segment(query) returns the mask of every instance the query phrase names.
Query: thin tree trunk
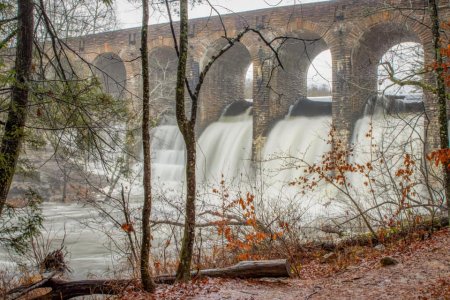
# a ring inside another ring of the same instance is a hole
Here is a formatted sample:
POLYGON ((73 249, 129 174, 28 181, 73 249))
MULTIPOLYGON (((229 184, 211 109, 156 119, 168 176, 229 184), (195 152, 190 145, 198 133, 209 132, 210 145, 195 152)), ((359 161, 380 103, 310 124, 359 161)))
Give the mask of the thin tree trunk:
POLYGON ((186 175, 187 189, 184 232, 183 236, 181 252, 180 253, 180 262, 178 266, 176 277, 178 281, 188 281, 191 277, 191 265, 195 235, 196 209, 195 205, 196 195, 196 152, 195 133, 193 128, 189 126, 187 135, 185 138, 187 153, 186 175))
MULTIPOLYGON (((439 131, 440 141, 440 148, 444 150, 449 148, 448 122, 447 117, 446 88, 444 78, 443 59, 441 53, 441 47, 440 24, 437 0, 430 0, 429 4, 431 12, 432 29, 436 66, 437 64, 436 73, 438 104, 439 131)), ((450 162, 446 161, 443 165, 443 170, 444 176, 443 180, 449 218, 449 226, 450 224, 450 170, 448 166, 450 162)))
POLYGON ((177 269, 176 277, 177 281, 188 281, 191 276, 190 272, 194 241, 195 237, 195 219, 196 177, 195 172, 196 164, 195 127, 196 105, 196 99, 191 99, 192 103, 191 119, 187 120, 185 109, 185 94, 186 70, 188 51, 188 0, 180 0, 180 29, 179 52, 179 60, 177 74, 176 99, 176 110, 177 122, 184 139, 186 146, 187 153, 186 174, 186 179, 187 185, 185 226, 180 254, 180 262, 177 269))
POLYGON ((151 178, 150 145, 150 135, 149 131, 150 121, 150 100, 149 86, 148 47, 147 43, 148 37, 148 31, 149 9, 147 0, 143 0, 143 15, 141 35, 141 55, 142 67, 143 89, 143 108, 142 133, 144 160, 144 174, 143 178, 144 194, 144 202, 142 214, 142 232, 141 255, 140 261, 141 275, 141 279, 144 290, 148 292, 153 292, 155 289, 155 283, 151 277, 150 270, 151 226, 150 228, 150 220, 152 200, 151 195, 151 178))
POLYGON ((32 0, 18 0, 18 25, 17 42, 15 66, 15 81, 12 90, 12 94, 0 149, 0 217, 4 207, 14 174, 21 148, 24 136, 24 127, 27 116, 27 109, 29 94, 29 89, 28 84, 31 71, 33 42, 34 19, 33 14, 34 5, 32 0))

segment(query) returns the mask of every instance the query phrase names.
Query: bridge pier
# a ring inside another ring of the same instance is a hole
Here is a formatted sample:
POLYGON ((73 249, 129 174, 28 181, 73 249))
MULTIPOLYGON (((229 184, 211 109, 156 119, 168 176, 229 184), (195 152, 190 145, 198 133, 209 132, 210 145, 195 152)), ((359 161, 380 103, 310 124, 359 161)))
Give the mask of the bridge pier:
POLYGON ((254 72, 253 79, 253 129, 252 152, 252 161, 260 161, 262 158, 262 151, 267 138, 268 128, 271 121, 271 108, 270 89, 271 76, 273 68, 273 62, 271 58, 271 55, 268 51, 261 48, 259 52, 259 58, 253 59, 254 72))
POLYGON ((338 30, 333 37, 334 43, 331 48, 332 58, 332 124, 335 131, 336 138, 340 140, 346 146, 350 140, 354 121, 354 101, 355 92, 351 82, 352 78, 351 73, 351 51, 345 46, 347 43, 343 30, 338 30))

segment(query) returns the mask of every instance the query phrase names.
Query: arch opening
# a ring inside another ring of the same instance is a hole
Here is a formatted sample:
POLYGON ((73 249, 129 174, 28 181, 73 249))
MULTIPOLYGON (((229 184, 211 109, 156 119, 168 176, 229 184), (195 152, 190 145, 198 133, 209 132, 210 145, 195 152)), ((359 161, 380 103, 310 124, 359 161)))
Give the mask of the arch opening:
MULTIPOLYGON (((383 72, 379 69, 383 67, 383 62, 389 62, 389 60, 396 65, 408 68, 406 64, 400 62, 395 54, 401 53, 400 57, 408 56, 410 45, 420 45, 420 37, 405 23, 386 22, 376 24, 369 28, 361 37, 358 41, 358 45, 354 50, 351 57, 352 63, 352 74, 354 85, 354 91, 352 92, 353 112, 354 116, 358 117, 371 111, 374 106, 374 101, 378 99, 379 94, 382 89, 386 89, 385 84, 389 85, 389 81, 383 79, 383 72), (388 56, 383 56, 387 53, 388 56)), ((387 94, 394 92, 388 90, 387 94)))
POLYGON ((403 82, 407 81, 420 81, 422 78, 421 74, 424 66, 424 50, 422 44, 411 42, 405 42, 393 46, 383 55, 379 63, 378 70, 378 94, 388 95, 411 96, 415 98, 422 98, 423 94, 422 89, 417 86, 412 85, 402 86, 394 82, 397 79, 403 82))
POLYGON ((353 73, 358 81, 361 89, 368 89, 373 93, 378 91, 377 79, 378 75, 378 66, 384 54, 397 45, 414 43, 415 44, 419 43, 419 39, 417 35, 409 30, 405 24, 384 23, 374 25, 365 33, 363 35, 359 41, 359 44, 352 54, 353 73))
POLYGON ((308 99, 320 101, 331 100, 332 84, 332 65, 331 50, 325 50, 320 53, 312 60, 308 70, 307 77, 307 95, 308 99))
POLYGON ((95 75, 97 76, 105 92, 109 94, 113 97, 117 99, 123 99, 127 80, 126 75, 126 71, 125 66, 122 60, 117 54, 111 53, 103 53, 98 56, 94 61, 94 66, 96 67, 94 71, 95 75))
POLYGON ((245 100, 249 102, 253 102, 253 74, 254 72, 253 67, 254 69, 253 63, 251 63, 248 68, 245 76, 245 80, 244 95, 245 100))

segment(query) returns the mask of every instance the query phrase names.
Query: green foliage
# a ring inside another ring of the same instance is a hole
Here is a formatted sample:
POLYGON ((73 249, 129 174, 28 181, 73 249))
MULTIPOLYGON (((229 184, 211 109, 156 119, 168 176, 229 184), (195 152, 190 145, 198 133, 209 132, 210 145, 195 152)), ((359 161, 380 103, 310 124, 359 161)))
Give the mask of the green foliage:
POLYGON ((17 13, 16 10, 16 3, 10 0, 2 0, 0 3, 0 49, 5 48, 3 47, 9 46, 15 36, 17 27, 16 25, 15 18, 17 13))
MULTIPOLYGON (((102 91, 100 83, 95 77, 80 78, 72 74, 76 78, 66 81, 60 79, 37 82, 33 89, 34 91, 31 101, 32 102, 30 116, 34 128, 30 128, 27 137, 27 141, 33 140, 32 137, 44 137, 61 156, 82 159, 104 160, 107 154, 116 152, 121 143, 121 138, 116 130, 113 130, 115 125, 124 124, 126 119, 126 111, 125 102, 114 98, 102 91)), ((38 139, 34 139, 35 145, 42 146, 38 139)))
POLYGON ((0 245, 19 254, 23 254, 26 252, 30 242, 33 237, 39 234, 42 227, 43 218, 40 206, 42 199, 36 192, 29 190, 25 195, 25 199, 21 199, 26 203, 23 207, 6 206, 4 213, 0 219, 0 245))

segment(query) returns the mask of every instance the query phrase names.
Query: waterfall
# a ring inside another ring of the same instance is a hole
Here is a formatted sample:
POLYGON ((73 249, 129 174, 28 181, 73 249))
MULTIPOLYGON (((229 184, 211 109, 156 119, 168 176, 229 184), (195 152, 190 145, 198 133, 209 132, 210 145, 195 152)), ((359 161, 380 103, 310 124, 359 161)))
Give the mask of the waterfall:
MULTIPOLYGON (((245 101, 237 101, 225 109, 219 120, 208 126, 198 140, 197 151, 197 176, 200 183, 219 184, 223 175, 226 179, 232 181, 243 175, 250 174, 252 141, 252 104, 245 101)), ((153 178, 158 181, 163 182, 180 183, 180 179, 184 179, 185 151, 184 141, 177 125, 160 125, 153 130, 152 158, 153 178)))
POLYGON ((357 121, 354 128, 351 143, 354 147, 355 151, 355 155, 351 160, 358 163, 366 163, 374 159, 373 153, 397 155, 393 152, 415 154, 421 156, 423 145, 421 141, 424 121, 423 114, 423 102, 415 101, 408 102, 403 99, 395 99, 384 97, 378 97, 377 99, 369 101, 366 106, 364 116, 357 121))
MULTIPOLYGON (((324 154, 331 150, 332 145, 328 143, 331 121, 331 99, 325 97, 312 100, 302 99, 291 106, 285 118, 275 123, 270 131, 260 154, 262 160, 259 166, 262 170, 260 180, 266 188, 254 192, 264 201, 254 205, 265 205, 266 211, 286 210, 301 211, 301 222, 317 221, 322 217, 340 217, 353 209, 346 199, 326 184, 321 185, 313 192, 303 195, 297 186, 289 186, 290 182, 305 174, 305 165, 320 162, 324 154)), ((417 108, 424 106, 420 101, 392 98, 371 99, 366 106, 364 115, 355 123, 351 143, 354 147, 354 154, 348 158, 350 162, 365 164, 383 155, 389 156, 386 165, 392 173, 402 164, 404 152, 410 153, 418 163, 423 159, 423 129, 424 117, 417 108)), ((219 120, 209 125, 200 136, 197 146, 197 173, 200 191, 207 191, 201 184, 218 186, 223 178, 229 184, 244 183, 243 191, 250 192, 256 181, 252 169, 252 135, 253 127, 252 104, 246 101, 237 101, 225 109, 219 120)), ((53 227, 60 231, 56 241, 60 241, 65 223, 72 236, 65 241, 72 255, 71 264, 78 278, 85 277, 87 273, 96 270, 105 271, 109 266, 109 252, 103 248, 106 238, 99 239, 98 234, 85 227, 80 227, 80 220, 88 223, 92 219, 99 219, 100 214, 91 208, 73 204, 45 203, 45 228, 53 227)), ((161 125, 152 130, 152 169, 154 183, 160 182, 176 188, 169 194, 163 185, 161 192, 167 199, 182 202, 179 188, 183 189, 185 180, 185 152, 184 141, 174 119, 163 121, 161 125)), ((372 207, 376 204, 364 182, 365 178, 357 174, 351 174, 349 179, 355 197, 363 207, 372 207)), ((387 181, 386 167, 375 169, 372 176, 376 180, 375 185, 382 187, 374 191, 376 202, 390 197, 394 199, 392 183, 387 181), (386 189, 386 184, 392 185, 386 189)), ((163 213, 170 217, 171 207, 162 202, 154 206, 153 214, 163 213)), ((121 229, 112 224, 104 224, 102 229, 111 234, 121 229)), ((136 201, 131 202, 131 210, 141 206, 142 194, 137 194, 136 201)), ((7 260, 5 252, 0 249, 0 265, 5 265, 7 260)), ((211 205, 209 197, 202 194, 203 205, 211 205)), ((142 180, 136 180, 136 189, 141 185, 142 180)), ((118 213, 112 208, 107 213, 118 213)))
POLYGON ((331 145, 327 143, 330 130, 331 120, 331 99, 323 97, 322 101, 313 101, 305 99, 299 101, 289 108, 289 112, 285 119, 278 122, 270 132, 265 145, 262 156, 264 161, 263 167, 267 177, 268 182, 279 186, 285 185, 304 174, 304 170, 301 166, 319 161, 325 153, 331 149, 331 145))
MULTIPOLYGON (((375 207, 380 201, 398 201, 398 190, 401 190, 400 179, 395 172, 404 166, 404 158, 408 153, 418 166, 423 161, 424 117, 418 107, 423 107, 423 103, 416 101, 409 103, 403 99, 390 99, 386 97, 379 97, 368 102, 363 116, 356 122, 351 140, 351 145, 354 154, 348 158, 351 163, 363 165, 372 164, 374 168, 370 173, 372 183, 368 184, 368 177, 355 172, 348 177, 353 187, 352 189, 354 198, 358 200, 361 206, 366 208, 375 207)), ((417 195, 423 194, 423 186, 419 183, 413 187, 417 195)), ((420 172, 415 172, 412 180, 417 183, 424 182, 420 177, 420 172)), ((382 206, 386 210, 390 206, 382 206)), ((380 210, 375 210, 381 215, 380 210)))
POLYGON ((198 179, 202 182, 214 184, 219 184, 223 175, 224 178, 230 181, 236 180, 242 176, 249 176, 251 166, 252 144, 252 131, 253 127, 252 112, 252 108, 250 105, 244 113, 230 116, 225 112, 218 121, 208 126, 200 137, 198 142, 197 153, 197 161, 198 179))
POLYGON ((154 180, 167 183, 174 182, 180 182, 180 179, 184 179, 185 151, 185 147, 183 138, 179 130, 177 125, 160 125, 153 130, 152 139, 152 175, 154 180))

